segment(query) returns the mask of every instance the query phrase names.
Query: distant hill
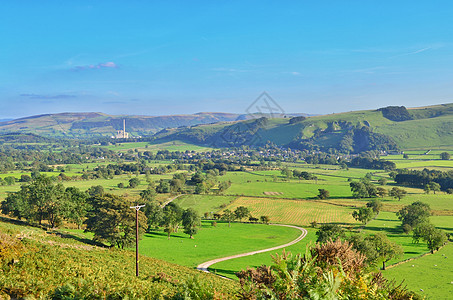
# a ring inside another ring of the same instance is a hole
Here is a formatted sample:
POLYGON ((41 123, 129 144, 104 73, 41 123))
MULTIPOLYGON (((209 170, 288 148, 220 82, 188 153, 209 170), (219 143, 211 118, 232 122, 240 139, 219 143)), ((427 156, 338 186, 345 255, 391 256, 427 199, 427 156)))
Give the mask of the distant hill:
MULTIPOLYGON (((98 136, 110 136, 115 135, 117 130, 123 129, 123 120, 126 120, 126 131, 133 136, 138 136, 151 135, 165 128, 175 128, 183 126, 192 126, 202 124, 208 124, 228 121, 245 120, 254 117, 250 115, 228 113, 206 112, 184 115, 154 116, 114 115, 109 115, 97 112, 88 112, 84 113, 69 113, 47 114, 33 116, 0 122, 0 133, 32 133, 49 137, 71 137, 82 138, 98 136)), ((298 115, 307 115, 305 114, 291 114, 287 115, 277 115, 283 118, 298 115)))
POLYGON ((453 146, 453 103, 427 107, 407 109, 403 107, 393 106, 376 110, 369 110, 308 117, 268 119, 264 118, 232 122, 224 122, 206 125, 199 125, 185 128, 165 129, 155 135, 155 141, 180 140, 200 145, 207 145, 220 147, 229 146, 254 145, 264 145, 268 142, 297 149, 317 149, 324 150, 335 149, 343 151, 358 152, 370 150, 390 150, 423 147, 453 146))

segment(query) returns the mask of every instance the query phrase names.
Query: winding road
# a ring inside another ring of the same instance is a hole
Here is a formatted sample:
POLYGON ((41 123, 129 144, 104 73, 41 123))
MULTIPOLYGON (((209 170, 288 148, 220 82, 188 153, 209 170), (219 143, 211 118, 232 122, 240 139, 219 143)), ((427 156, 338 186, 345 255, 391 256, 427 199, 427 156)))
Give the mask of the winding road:
POLYGON ((209 273, 208 268, 212 265, 216 263, 236 258, 248 256, 256 254, 275 250, 287 247, 297 243, 303 239, 306 235, 307 233, 306 229, 296 226, 291 225, 275 224, 271 224, 269 225, 276 226, 281 226, 294 228, 299 230, 302 232, 300 236, 294 240, 286 244, 270 248, 255 251, 244 253, 216 259, 205 262, 197 266, 197 269, 209 273))

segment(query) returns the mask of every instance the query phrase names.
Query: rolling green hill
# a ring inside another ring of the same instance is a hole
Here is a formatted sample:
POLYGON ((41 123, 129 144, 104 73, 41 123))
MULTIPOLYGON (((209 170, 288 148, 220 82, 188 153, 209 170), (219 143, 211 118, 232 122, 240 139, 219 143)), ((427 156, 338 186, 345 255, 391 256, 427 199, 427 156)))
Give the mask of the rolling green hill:
MULTIPOLYGON (((80 113, 69 113, 47 114, 33 116, 12 120, 0 121, 0 134, 5 133, 31 133, 49 137, 81 138, 107 136, 108 137, 116 135, 117 130, 123 130, 123 120, 125 120, 126 126, 126 131, 133 137, 151 135, 163 129, 191 126, 202 124, 211 124, 220 122, 253 119, 253 114, 244 114, 205 112, 187 115, 149 116, 119 115, 109 115, 97 112, 85 112, 80 113)), ((306 116, 306 114, 291 114, 287 116, 306 116)), ((286 115, 275 115, 273 117, 284 118, 286 115)))
POLYGON ((190 127, 163 130, 155 135, 155 141, 161 141, 180 140, 201 145, 219 146, 264 145, 269 141, 275 144, 300 149, 314 149, 327 150, 332 147, 343 151, 358 152, 369 150, 390 150, 426 147, 435 148, 433 147, 453 146, 453 103, 427 107, 408 109, 401 107, 390 107, 377 110, 368 110, 309 117, 300 119, 292 118, 267 119, 265 118, 241 121, 199 125, 190 127))
POLYGON ((201 113, 190 115, 152 116, 116 116, 93 112, 86 113, 71 113, 49 114, 27 117, 0 123, 0 133, 8 133, 12 132, 31 133, 47 136, 60 137, 78 137, 109 136, 116 135, 116 131, 123 129, 123 120, 126 120, 126 131, 133 136, 149 135, 165 128, 172 127, 187 126, 225 121, 232 121, 238 119, 241 115, 226 113, 201 113))

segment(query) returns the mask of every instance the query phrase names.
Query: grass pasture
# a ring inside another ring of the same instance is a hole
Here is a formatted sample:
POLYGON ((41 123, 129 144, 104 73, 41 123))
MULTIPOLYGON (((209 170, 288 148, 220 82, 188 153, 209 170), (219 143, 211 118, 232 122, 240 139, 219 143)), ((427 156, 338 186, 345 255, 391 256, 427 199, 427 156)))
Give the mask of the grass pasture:
POLYGON ((184 266, 195 267, 202 262, 221 257, 272 247, 290 242, 300 235, 300 231, 293 228, 261 224, 231 223, 231 227, 228 227, 228 223, 216 221, 218 222, 216 227, 211 225, 212 221, 202 221, 202 226, 197 234, 191 239, 184 233, 182 228, 168 239, 166 233, 162 231, 152 232, 145 235, 140 243, 140 254, 161 259, 184 266))
POLYGON ((430 299, 434 299, 445 300, 450 299, 453 294, 453 244, 450 243, 437 252, 401 264, 383 271, 384 276, 389 279, 394 279, 398 282, 404 281, 408 288, 430 299))
MULTIPOLYGON (((215 264, 210 267, 209 271, 215 274, 221 275, 233 279, 237 279, 235 273, 248 268, 255 268, 260 266, 264 264, 269 266, 273 264, 272 258, 271 256, 277 253, 282 255, 283 248, 278 250, 272 251, 234 259, 221 262, 215 264)), ((313 243, 316 239, 316 230, 310 228, 306 228, 308 232, 305 238, 296 244, 285 248, 285 252, 290 252, 295 255, 300 253, 304 254, 306 250, 306 246, 313 243)))
POLYGON ((227 205, 231 202, 237 198, 234 196, 228 196, 206 195, 184 195, 174 200, 174 202, 180 206, 185 209, 190 208, 194 208, 201 216, 206 212, 210 213, 214 213, 220 210, 222 205, 227 205))
POLYGON ((323 178, 319 178, 319 181, 309 180, 302 180, 278 181, 274 182, 270 176, 263 176, 264 172, 261 174, 256 174, 241 172, 231 172, 219 178, 224 181, 230 180, 232 184, 225 194, 231 195, 254 196, 266 196, 276 198, 312 199, 317 197, 320 188, 329 190, 331 197, 335 197, 342 198, 351 196, 349 185, 346 179, 340 180, 334 183, 330 182, 323 178))
POLYGON ((263 215, 269 216, 272 223, 277 223, 307 226, 313 221, 320 223, 358 224, 352 217, 353 208, 334 205, 318 200, 311 201, 305 200, 272 199, 268 198, 240 197, 226 208, 233 210, 239 206, 245 206, 249 208, 252 215, 258 218, 263 215))

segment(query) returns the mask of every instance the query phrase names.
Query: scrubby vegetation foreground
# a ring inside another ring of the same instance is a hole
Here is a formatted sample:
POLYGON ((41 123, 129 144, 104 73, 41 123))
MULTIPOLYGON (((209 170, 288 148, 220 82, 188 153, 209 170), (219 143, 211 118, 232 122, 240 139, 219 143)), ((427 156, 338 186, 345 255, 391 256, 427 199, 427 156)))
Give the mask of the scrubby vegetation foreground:
POLYGON ((148 257, 140 256, 140 276, 135 278, 135 252, 113 248, 108 249, 80 242, 76 236, 47 232, 37 228, 9 224, 0 222, 0 299, 154 299, 233 299, 238 289, 238 284, 213 275, 207 274, 191 269, 148 257))
POLYGON ((47 232, 42 229, 8 223, 0 222, 0 299, 194 299, 270 299, 345 299, 418 299, 417 295, 409 291, 405 287, 386 280, 378 273, 370 273, 367 269, 365 256, 357 252, 346 242, 329 242, 311 247, 304 256, 285 253, 274 256, 274 265, 270 267, 263 266, 255 270, 248 269, 238 274, 241 286, 236 282, 148 257, 140 257, 141 272, 137 279, 134 275, 134 252, 113 248, 107 249, 88 243, 79 237, 55 232, 47 232))

